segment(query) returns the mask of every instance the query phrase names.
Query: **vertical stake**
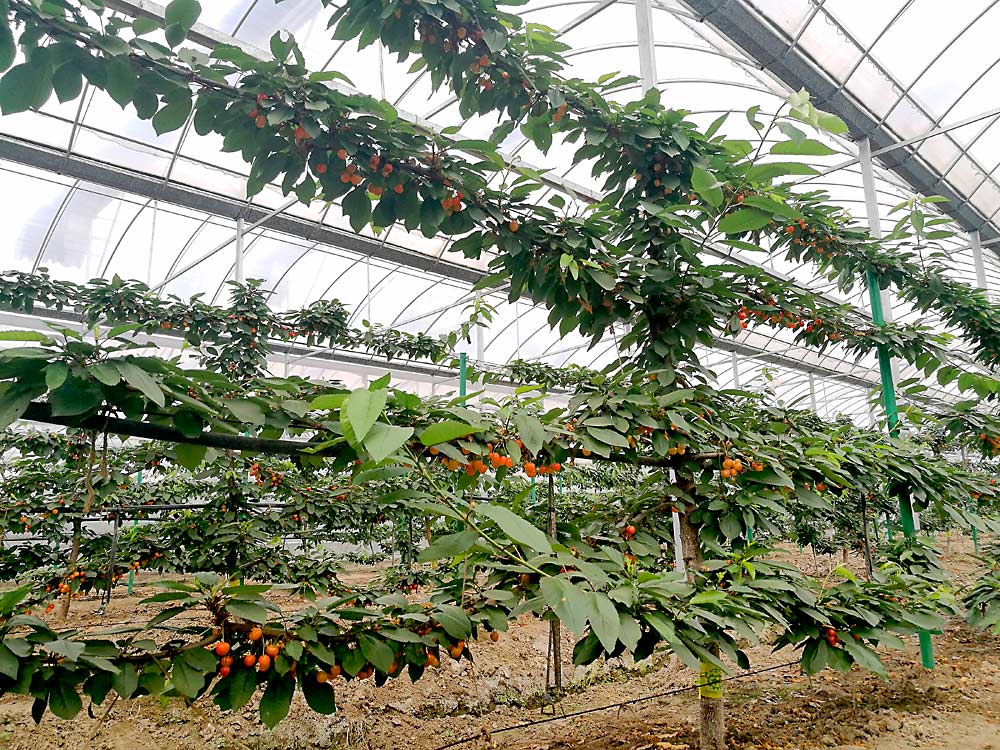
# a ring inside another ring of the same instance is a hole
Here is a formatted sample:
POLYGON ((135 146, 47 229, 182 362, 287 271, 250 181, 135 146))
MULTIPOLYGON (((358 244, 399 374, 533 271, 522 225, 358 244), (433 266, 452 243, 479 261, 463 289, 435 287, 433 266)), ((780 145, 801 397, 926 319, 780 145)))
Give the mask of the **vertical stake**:
MULTIPOLYGON (((561 644, 560 638, 561 634, 560 623, 557 619, 550 622, 550 639, 553 664, 553 678, 554 686, 557 692, 562 691, 562 677, 561 644)), ((554 477, 549 473, 548 478, 548 534, 554 541, 557 537, 556 510, 554 488, 554 477)), ((532 483, 532 491, 534 491, 534 477, 532 483)))
MULTIPOLYGON (((860 163, 870 231, 872 238, 878 240, 882 237, 874 181, 870 141, 866 138, 858 143, 860 163)), ((877 347, 882 389, 882 400, 890 436, 894 438, 899 436, 899 422, 891 358, 885 346, 877 347)), ((886 322, 881 291, 874 271, 870 269, 866 272, 866 277, 873 321, 876 326, 884 326, 886 322)), ((917 533, 912 505, 908 494, 904 492, 899 496, 900 521, 905 538, 913 538, 917 533)), ((923 667, 934 669, 934 654, 929 631, 922 631, 918 633, 923 667)))
MULTIPOLYGON (((130 595, 133 593, 134 579, 134 570, 130 567, 127 586, 127 594, 130 595)), ((137 486, 141 486, 143 474, 141 468, 137 474, 137 486)), ((134 519, 133 528, 138 528, 138 519, 134 519)))
POLYGON ((463 398, 467 395, 467 354, 463 352, 459 354, 459 396, 463 398))

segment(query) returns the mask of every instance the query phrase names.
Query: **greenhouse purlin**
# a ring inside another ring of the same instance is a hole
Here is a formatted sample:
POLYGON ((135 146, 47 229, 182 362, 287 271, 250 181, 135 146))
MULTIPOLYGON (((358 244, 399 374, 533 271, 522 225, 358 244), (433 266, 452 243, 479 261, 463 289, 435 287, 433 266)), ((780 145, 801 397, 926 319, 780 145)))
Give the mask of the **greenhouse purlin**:
POLYGON ((1000 411, 1000 205, 999 2, 814 0, 172 0, 0 0, 0 178, 8 227, 0 246, 0 568, 0 692, 9 747, 62 747, 69 737, 100 748, 307 747, 742 749, 746 748, 992 748, 1000 737, 1000 546, 1000 411))

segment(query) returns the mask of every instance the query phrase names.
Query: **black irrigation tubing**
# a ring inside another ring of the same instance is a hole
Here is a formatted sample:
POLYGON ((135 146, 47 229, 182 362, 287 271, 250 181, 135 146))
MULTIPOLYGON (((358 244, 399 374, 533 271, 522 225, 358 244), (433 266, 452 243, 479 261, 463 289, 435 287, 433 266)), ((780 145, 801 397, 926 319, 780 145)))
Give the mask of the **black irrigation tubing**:
MULTIPOLYGON (((659 698, 671 696, 710 685, 716 685, 722 682, 727 682, 782 669, 799 664, 799 660, 783 664, 746 672, 741 674, 679 688, 625 701, 581 710, 487 731, 487 736, 521 729, 613 709, 617 709, 659 698)), ((484 736, 482 732, 437 747, 433 750, 446 750, 472 742, 484 736)))

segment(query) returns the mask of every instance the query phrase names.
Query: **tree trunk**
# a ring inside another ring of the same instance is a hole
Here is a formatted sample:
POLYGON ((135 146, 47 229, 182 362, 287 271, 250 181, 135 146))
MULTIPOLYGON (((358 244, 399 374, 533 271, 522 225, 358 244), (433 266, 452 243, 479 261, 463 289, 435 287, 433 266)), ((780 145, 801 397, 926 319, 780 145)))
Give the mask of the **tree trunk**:
POLYGON ((842 564, 847 565, 849 561, 849 554, 848 549, 846 546, 842 548, 841 552, 842 564))
MULTIPOLYGON (((699 711, 700 715, 700 750, 726 750, 724 701, 721 685, 700 689, 699 711), (709 697, 706 693, 717 697, 709 697)), ((691 523, 689 512, 680 513, 680 535, 682 543, 684 560, 689 581, 694 581, 695 572, 699 570, 703 562, 697 528, 691 523)), ((681 488, 693 496, 693 482, 690 487, 682 485, 681 488)), ((718 647, 713 647, 712 651, 715 656, 719 655, 718 647)))
MULTIPOLYGON (((726 740, 725 705, 721 683, 702 690, 700 697, 699 705, 700 711, 700 750, 726 750, 726 740), (717 697, 707 697, 705 691, 719 696, 717 697)), ((711 651, 717 658, 719 654, 718 647, 711 647, 711 651)))

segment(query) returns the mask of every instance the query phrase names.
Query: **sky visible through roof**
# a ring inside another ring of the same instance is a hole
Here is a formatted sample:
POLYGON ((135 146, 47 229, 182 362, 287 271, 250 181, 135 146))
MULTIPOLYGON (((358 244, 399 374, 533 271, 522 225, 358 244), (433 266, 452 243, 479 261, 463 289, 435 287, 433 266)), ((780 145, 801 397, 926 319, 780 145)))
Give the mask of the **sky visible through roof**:
MULTIPOLYGON (((849 0, 754 0, 750 6, 903 140, 982 113, 997 104, 985 93, 997 90, 1000 57, 990 38, 1000 16, 999 0, 950 4, 946 12, 936 0, 859 3, 849 0)), ((104 179, 79 180, 18 161, 0 160, 0 183, 12 221, 0 241, 0 266, 5 269, 48 269, 54 277, 78 281, 118 274, 183 297, 202 292, 206 300, 225 301, 225 282, 235 272, 232 244, 182 273, 185 267, 234 236, 232 219, 113 188, 104 179)), ((244 276, 264 279, 275 308, 298 307, 320 298, 340 298, 353 312, 352 323, 368 320, 409 330, 441 333, 457 328, 472 286, 444 269, 436 274, 270 229, 257 228, 245 238, 244 276)), ((240 201, 248 168, 237 154, 223 154, 219 137, 200 137, 188 128, 161 136, 101 92, 88 87, 80 100, 0 119, 0 136, 6 139, 240 201)), ((311 69, 339 69, 362 91, 382 96, 401 110, 441 126, 459 124, 470 138, 489 134, 495 122, 486 117, 462 122, 447 91, 431 92, 428 81, 374 46, 358 52, 354 43, 333 42, 319 0, 215 0, 203 3, 202 24, 262 50, 276 28, 293 32, 311 69)), ((734 138, 754 135, 741 113, 754 104, 773 114, 790 91, 680 2, 654 2, 652 13, 658 85, 668 106, 687 109, 702 127, 727 110, 734 113, 722 130, 734 138)), ((705 361, 717 371, 721 383, 770 388, 787 400, 814 401, 821 414, 845 412, 865 422, 870 412, 865 388, 829 374, 878 381, 875 357, 855 363, 833 348, 826 356, 795 346, 787 335, 747 332, 736 342, 740 351, 735 362, 730 351, 705 352, 705 361), (768 353, 768 360, 746 356, 752 349, 768 353)), ((591 79, 612 71, 639 74, 635 8, 631 2, 533 1, 517 9, 527 20, 560 29, 573 75, 591 79)), ((916 153, 991 221, 999 211, 1000 113, 922 142, 916 153)), ((482 339, 483 360, 500 364, 516 358, 599 367, 616 358, 614 335, 588 352, 582 338, 549 330, 544 310, 493 295, 499 318, 482 339)), ((814 159, 822 175, 808 180, 803 189, 822 188, 863 223, 865 210, 856 143, 828 138, 837 155, 814 159)), ((570 169, 572 148, 558 143, 542 155, 516 131, 505 143, 503 151, 584 189, 597 190, 586 164, 570 169)), ((863 288, 843 296, 808 265, 789 264, 777 256, 759 254, 741 259, 770 268, 834 299, 865 307, 863 288)), ((395 226, 373 240, 483 270, 488 259, 474 263, 448 253, 446 237, 428 239, 395 226)), ((892 227, 891 207, 912 195, 898 175, 878 169, 877 195, 884 228, 892 227)), ((977 283, 969 239, 961 235, 944 243, 952 272, 968 284, 977 283)), ((351 232, 337 205, 290 206, 286 213, 317 225, 351 232)), ((253 199, 263 209, 278 209, 287 201, 275 187, 253 199)), ((1000 262, 987 250, 986 275, 993 290, 1000 288, 1000 262)), ((325 371, 302 362, 276 366, 276 371, 315 375, 325 371)), ((898 302, 893 309, 896 320, 913 321, 914 312, 898 302)), ((617 94, 623 101, 641 96, 638 84, 617 94)))

